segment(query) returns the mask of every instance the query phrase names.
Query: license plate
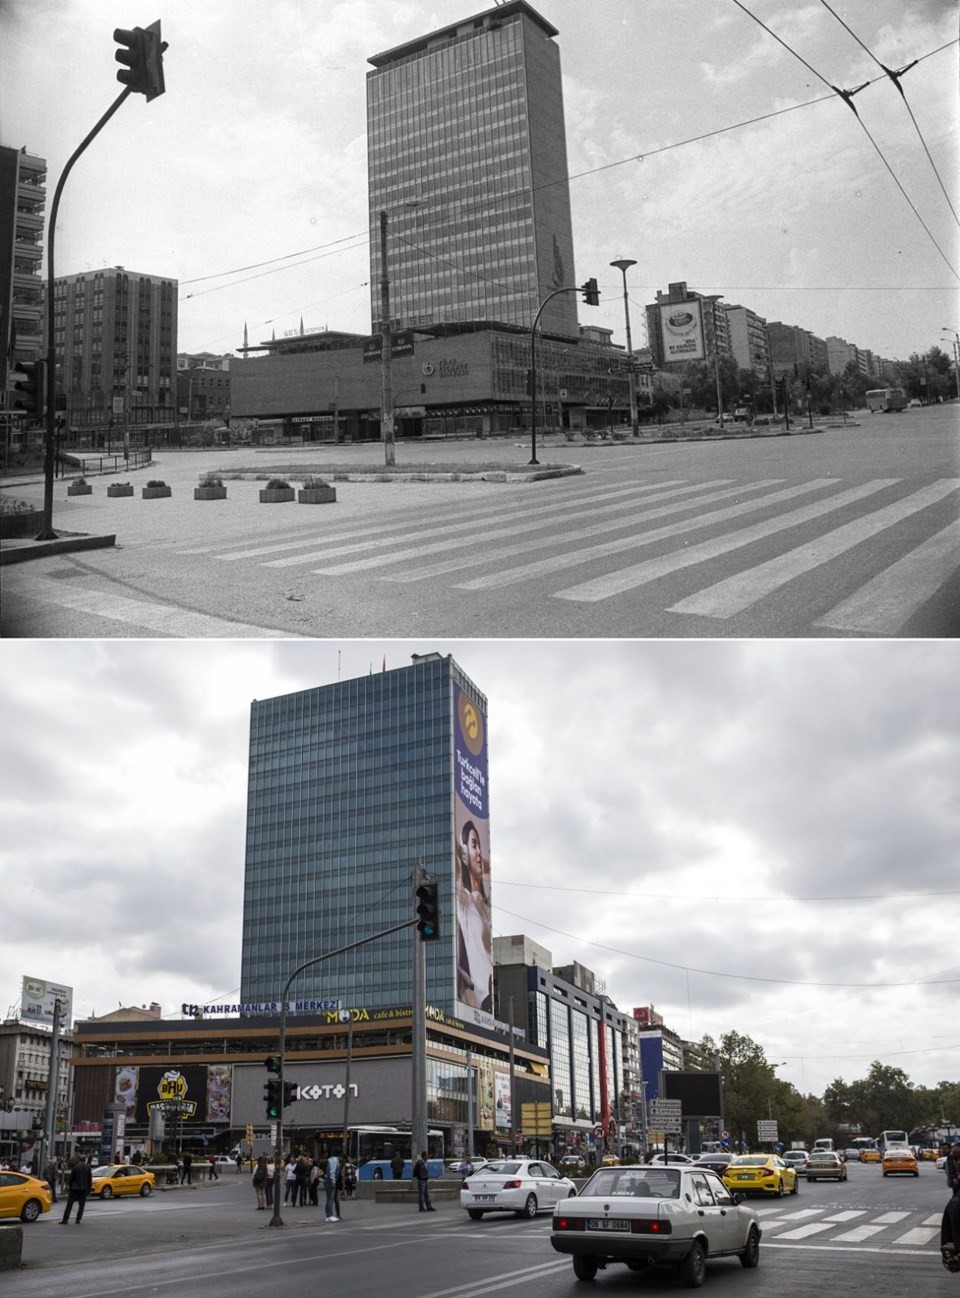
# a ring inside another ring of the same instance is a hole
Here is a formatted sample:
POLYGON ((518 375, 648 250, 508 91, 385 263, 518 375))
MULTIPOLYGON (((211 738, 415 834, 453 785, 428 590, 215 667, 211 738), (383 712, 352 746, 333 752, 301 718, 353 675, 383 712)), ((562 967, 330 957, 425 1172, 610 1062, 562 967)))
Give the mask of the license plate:
POLYGON ((622 1219, 586 1219, 586 1230, 605 1231, 630 1232, 630 1224, 628 1220, 622 1219))
POLYGON ((496 1196, 492 1194, 486 1195, 482 1194, 480 1195, 475 1195, 474 1198, 476 1202, 491 1202, 495 1201, 496 1196))
POLYGON ((737 1179, 742 1181, 755 1179, 752 1173, 742 1173, 737 1175, 737 1179))

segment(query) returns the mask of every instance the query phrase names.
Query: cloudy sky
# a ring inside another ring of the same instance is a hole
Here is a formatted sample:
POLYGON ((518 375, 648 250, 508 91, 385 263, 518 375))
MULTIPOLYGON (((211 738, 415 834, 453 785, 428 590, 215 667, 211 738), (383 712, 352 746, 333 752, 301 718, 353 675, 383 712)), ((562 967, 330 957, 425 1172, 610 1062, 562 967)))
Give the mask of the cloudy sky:
MULTIPOLYGON (((674 279, 823 336, 835 334, 885 357, 904 357, 939 343, 945 327, 960 328, 957 157, 957 0, 596 0, 541 0, 536 7, 559 30, 578 283, 595 275, 604 295, 599 309, 580 308, 582 322, 609 327, 623 343, 622 279, 608 262, 625 255, 638 261, 629 275, 636 347, 644 343, 641 306, 674 279), (852 90, 867 83, 854 100, 861 122, 829 87, 852 90), (906 103, 880 65, 895 71, 918 60, 902 80, 906 103)), ((224 352, 241 346, 245 322, 253 342, 305 326, 366 332, 370 329, 365 99, 367 57, 489 7, 476 0, 143 0, 4 0, 0 5, 0 141, 48 158, 50 196, 67 158, 118 94, 113 29, 163 21, 167 94, 149 103, 133 95, 76 164, 64 193, 58 225, 57 272, 69 275, 115 265, 180 280, 179 349, 224 352)))
POLYGON ((408 665, 411 652, 451 652, 489 698, 494 926, 498 936, 525 932, 549 948, 557 965, 576 960, 594 970, 621 1009, 652 1003, 684 1038, 737 1030, 760 1043, 785 1080, 818 1095, 832 1079, 864 1077, 873 1059, 902 1067, 918 1085, 956 1078, 957 945, 960 731, 955 648, 947 643, 495 643, 5 642, 0 655, 0 800, 3 939, 0 943, 0 1010, 17 1004, 23 974, 73 985, 77 1016, 157 1000, 169 1015, 186 1002, 228 1000, 239 986, 249 701, 377 671, 408 665))

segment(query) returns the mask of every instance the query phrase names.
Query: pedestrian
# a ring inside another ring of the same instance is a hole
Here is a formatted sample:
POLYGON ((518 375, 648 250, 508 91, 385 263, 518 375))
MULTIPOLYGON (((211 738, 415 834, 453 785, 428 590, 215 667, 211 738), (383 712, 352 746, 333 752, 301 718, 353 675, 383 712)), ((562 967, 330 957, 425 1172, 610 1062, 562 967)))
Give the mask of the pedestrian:
POLYGON ((422 1151, 413 1166, 412 1175, 417 1184, 418 1196, 418 1207, 420 1212, 431 1212, 436 1211, 431 1202, 429 1188, 429 1167, 427 1159, 427 1151, 422 1151))
POLYGON ((183 1159, 180 1177, 180 1184, 186 1183, 192 1185, 192 1166, 193 1158, 191 1153, 188 1151, 183 1154, 183 1159))
POLYGON ((219 1173, 217 1163, 217 1155, 214 1153, 208 1157, 209 1171, 209 1179, 212 1180, 219 1179, 219 1173))
POLYGON ((954 1145, 945 1162, 945 1172, 950 1196, 942 1216, 940 1237, 942 1261, 945 1268, 954 1273, 960 1272, 960 1143, 954 1145))
POLYGON ((285 1178, 284 1203, 294 1204, 296 1196, 296 1163, 291 1153, 287 1161, 284 1174, 285 1178))
POLYGON ((318 1206, 319 1200, 319 1190, 322 1177, 322 1172, 318 1161, 315 1158, 311 1160, 308 1185, 309 1193, 309 1198, 311 1206, 318 1206))
POLYGON ((474 1174, 475 1168, 473 1163, 469 1156, 461 1162, 459 1169, 460 1175, 465 1179, 474 1174))
POLYGON ((309 1190, 310 1165, 305 1155, 301 1155, 298 1159, 295 1168, 295 1189, 297 1206, 307 1206, 309 1190))
POLYGON ((272 1155, 267 1158, 267 1164, 266 1168, 267 1174, 266 1187, 266 1202, 268 1207, 273 1207, 276 1166, 272 1155))
POLYGON ((57 1203, 57 1165, 52 1157, 47 1162, 43 1170, 43 1178, 49 1185, 51 1189, 52 1203, 57 1203))
POLYGON ((340 1220, 339 1207, 337 1195, 338 1183, 340 1176, 340 1161, 338 1155, 338 1150, 334 1150, 328 1157, 324 1173, 324 1186, 326 1201, 325 1205, 326 1221, 331 1222, 336 1222, 340 1220))
POLYGON ((265 1155, 260 1155, 257 1159, 252 1178, 252 1183, 255 1190, 257 1201, 257 1210, 265 1210, 267 1203, 266 1197, 267 1183, 267 1161, 265 1155))
POLYGON ((242 1152, 238 1150, 235 1161, 237 1174, 241 1174, 244 1163, 244 1158, 242 1152))
POLYGON ((78 1225, 82 1220, 86 1199, 92 1188, 92 1170, 85 1156, 81 1155, 71 1171, 67 1185, 68 1193, 63 1216, 60 1224, 68 1224, 73 1203, 77 1204, 76 1220, 78 1225))
POLYGON ((345 1196, 349 1199, 354 1199, 356 1194, 357 1178, 357 1170, 354 1164, 348 1159, 344 1166, 344 1188, 345 1196))
POLYGON ((397 1180, 402 1179, 404 1167, 404 1160, 398 1149, 394 1154, 390 1162, 390 1165, 393 1178, 397 1180))

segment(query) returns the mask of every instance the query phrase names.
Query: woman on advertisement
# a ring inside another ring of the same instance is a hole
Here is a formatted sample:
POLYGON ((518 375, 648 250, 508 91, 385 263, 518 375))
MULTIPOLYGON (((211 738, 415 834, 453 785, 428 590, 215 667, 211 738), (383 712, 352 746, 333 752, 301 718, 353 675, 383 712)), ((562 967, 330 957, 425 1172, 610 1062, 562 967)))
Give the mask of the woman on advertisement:
POLYGON ((457 892, 458 942, 458 999, 463 1003, 488 1012, 493 1010, 493 971, 490 905, 487 874, 479 831, 471 819, 462 825, 459 844, 459 868, 457 892))

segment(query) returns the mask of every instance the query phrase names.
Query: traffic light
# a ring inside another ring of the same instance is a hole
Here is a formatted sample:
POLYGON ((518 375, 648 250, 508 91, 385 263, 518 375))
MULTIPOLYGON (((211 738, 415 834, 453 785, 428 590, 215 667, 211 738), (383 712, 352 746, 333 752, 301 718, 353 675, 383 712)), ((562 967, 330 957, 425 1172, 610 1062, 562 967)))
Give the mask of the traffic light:
POLYGON ((298 1084, 294 1082, 283 1082, 283 1107, 286 1107, 293 1103, 299 1098, 298 1093, 298 1084))
POLYGON ((278 1078, 271 1078, 264 1089, 265 1108, 267 1118, 273 1121, 279 1120, 281 1113, 281 1085, 278 1078))
POLYGON ((426 941, 436 940, 439 935, 439 911, 438 884, 434 882, 420 884, 416 890, 417 905, 416 909, 418 917, 417 929, 421 940, 426 941))
POLYGON ((252 1147, 254 1140, 254 1128, 252 1123, 247 1123, 245 1130, 245 1139, 248 1146, 252 1147))
POLYGON ((277 1056, 268 1056, 265 1061, 265 1065, 269 1073, 274 1074, 279 1074, 280 1070, 280 1058, 277 1056))
POLYGON ((24 376, 15 382, 14 389, 17 394, 14 399, 14 409, 21 411, 28 417, 41 422, 45 411, 45 389, 46 365, 42 359, 17 363, 17 370, 24 376))
POLYGON ((596 278, 589 278, 581 287, 581 291, 584 296, 584 302, 589 305, 595 306, 599 306, 599 292, 596 278))
POLYGON ((115 52, 116 61, 125 66, 117 74, 117 80, 134 92, 144 94, 149 101, 165 92, 162 55, 167 46, 161 39, 161 23, 158 19, 147 28, 115 29, 113 39, 123 47, 115 52))

